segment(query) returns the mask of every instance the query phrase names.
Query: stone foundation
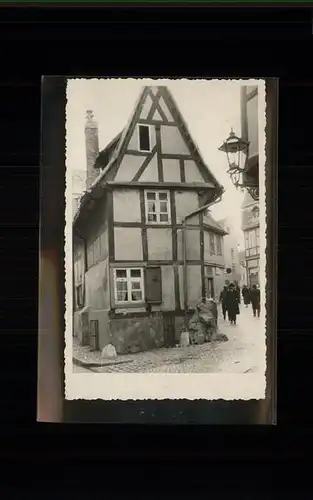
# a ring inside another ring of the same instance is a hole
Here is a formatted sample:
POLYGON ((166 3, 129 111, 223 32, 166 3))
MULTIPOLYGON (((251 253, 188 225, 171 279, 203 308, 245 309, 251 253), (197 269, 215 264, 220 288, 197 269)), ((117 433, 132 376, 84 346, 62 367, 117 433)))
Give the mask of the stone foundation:
POLYGON ((157 316, 138 318, 131 318, 111 319, 110 324, 111 335, 112 343, 115 347, 118 354, 132 353, 150 350, 164 346, 163 323, 163 319, 161 315, 157 316))

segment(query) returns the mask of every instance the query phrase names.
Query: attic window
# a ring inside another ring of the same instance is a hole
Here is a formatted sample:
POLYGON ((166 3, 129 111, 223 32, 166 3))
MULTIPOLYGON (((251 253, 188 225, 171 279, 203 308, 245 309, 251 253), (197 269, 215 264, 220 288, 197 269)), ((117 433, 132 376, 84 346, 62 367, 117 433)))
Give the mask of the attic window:
POLYGON ((139 144, 139 150, 141 151, 150 152, 151 150, 150 130, 150 127, 146 125, 140 125, 138 126, 139 144))

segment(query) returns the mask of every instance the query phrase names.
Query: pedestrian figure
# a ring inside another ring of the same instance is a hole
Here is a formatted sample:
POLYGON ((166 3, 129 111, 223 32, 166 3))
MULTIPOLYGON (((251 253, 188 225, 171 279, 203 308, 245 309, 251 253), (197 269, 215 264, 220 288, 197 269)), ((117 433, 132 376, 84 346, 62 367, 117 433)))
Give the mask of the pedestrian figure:
POLYGON ((236 291, 237 293, 238 303, 239 305, 241 301, 240 288, 237 282, 235 286, 236 291))
POLYGON ((245 307, 249 307, 248 306, 250 303, 250 291, 249 289, 245 284, 242 289, 242 295, 245 307))
POLYGON ((252 287, 250 294, 250 300, 252 305, 253 315, 255 318, 256 314, 259 318, 260 316, 260 291, 255 284, 252 287))
POLYGON ((222 307, 222 312, 224 320, 226 320, 226 315, 227 311, 226 304, 226 297, 228 288, 227 285, 224 285, 223 289, 220 294, 219 301, 221 303, 222 307))
POLYGON ((234 284, 232 283, 231 283, 227 291, 226 296, 226 307, 228 314, 229 320, 231 324, 236 324, 236 316, 240 313, 239 308, 238 292, 237 291, 234 284))

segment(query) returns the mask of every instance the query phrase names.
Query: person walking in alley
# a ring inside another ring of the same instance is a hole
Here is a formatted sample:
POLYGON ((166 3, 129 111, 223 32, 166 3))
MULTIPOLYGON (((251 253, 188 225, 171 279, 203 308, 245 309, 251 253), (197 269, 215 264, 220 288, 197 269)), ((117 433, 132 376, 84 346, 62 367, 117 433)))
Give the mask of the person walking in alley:
POLYGON ((227 285, 224 285, 224 286, 220 294, 219 301, 221 303, 222 307, 222 312, 224 320, 226 320, 226 315, 227 311, 226 304, 226 297, 228 289, 227 285))
POLYGON ((257 314, 257 316, 260 317, 260 291, 255 284, 252 287, 250 294, 250 300, 252 305, 253 315, 255 318, 257 314))
POLYGON ((226 297, 226 308, 227 310, 230 323, 236 325, 236 318, 239 313, 240 313, 239 308, 238 292, 237 291, 235 286, 232 282, 227 290, 226 297))
POLYGON ((239 304, 241 303, 241 299, 240 288, 237 282, 236 281, 235 288, 237 293, 238 303, 239 304))
POLYGON ((242 295, 245 307, 247 308, 250 303, 250 291, 249 289, 245 284, 242 289, 242 295))

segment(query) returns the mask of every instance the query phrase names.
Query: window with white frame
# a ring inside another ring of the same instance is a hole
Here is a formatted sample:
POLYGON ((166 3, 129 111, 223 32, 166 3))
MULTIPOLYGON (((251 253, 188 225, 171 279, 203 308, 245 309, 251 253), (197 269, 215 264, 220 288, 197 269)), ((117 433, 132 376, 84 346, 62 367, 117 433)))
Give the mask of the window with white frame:
POLYGON ((220 235, 216 235, 216 247, 217 255, 222 256, 222 237, 220 235))
POLYGON ((148 223, 156 223, 163 224, 170 223, 170 211, 169 192, 165 191, 145 191, 146 213, 146 219, 148 223))
POLYGON ((144 299, 144 289, 143 268, 124 268, 122 269, 114 269, 114 276, 115 298, 116 303, 130 303, 142 302, 144 299))
POLYGON ((210 250, 210 254, 216 255, 214 254, 216 253, 215 246, 215 238, 213 233, 209 233, 210 250))
POLYGON ((148 152, 152 151, 151 150, 151 144, 150 129, 149 125, 138 125, 138 143, 139 151, 148 152))
POLYGON ((249 231, 246 231, 245 236, 245 247, 246 257, 250 257, 259 254, 259 228, 254 229, 249 231))

